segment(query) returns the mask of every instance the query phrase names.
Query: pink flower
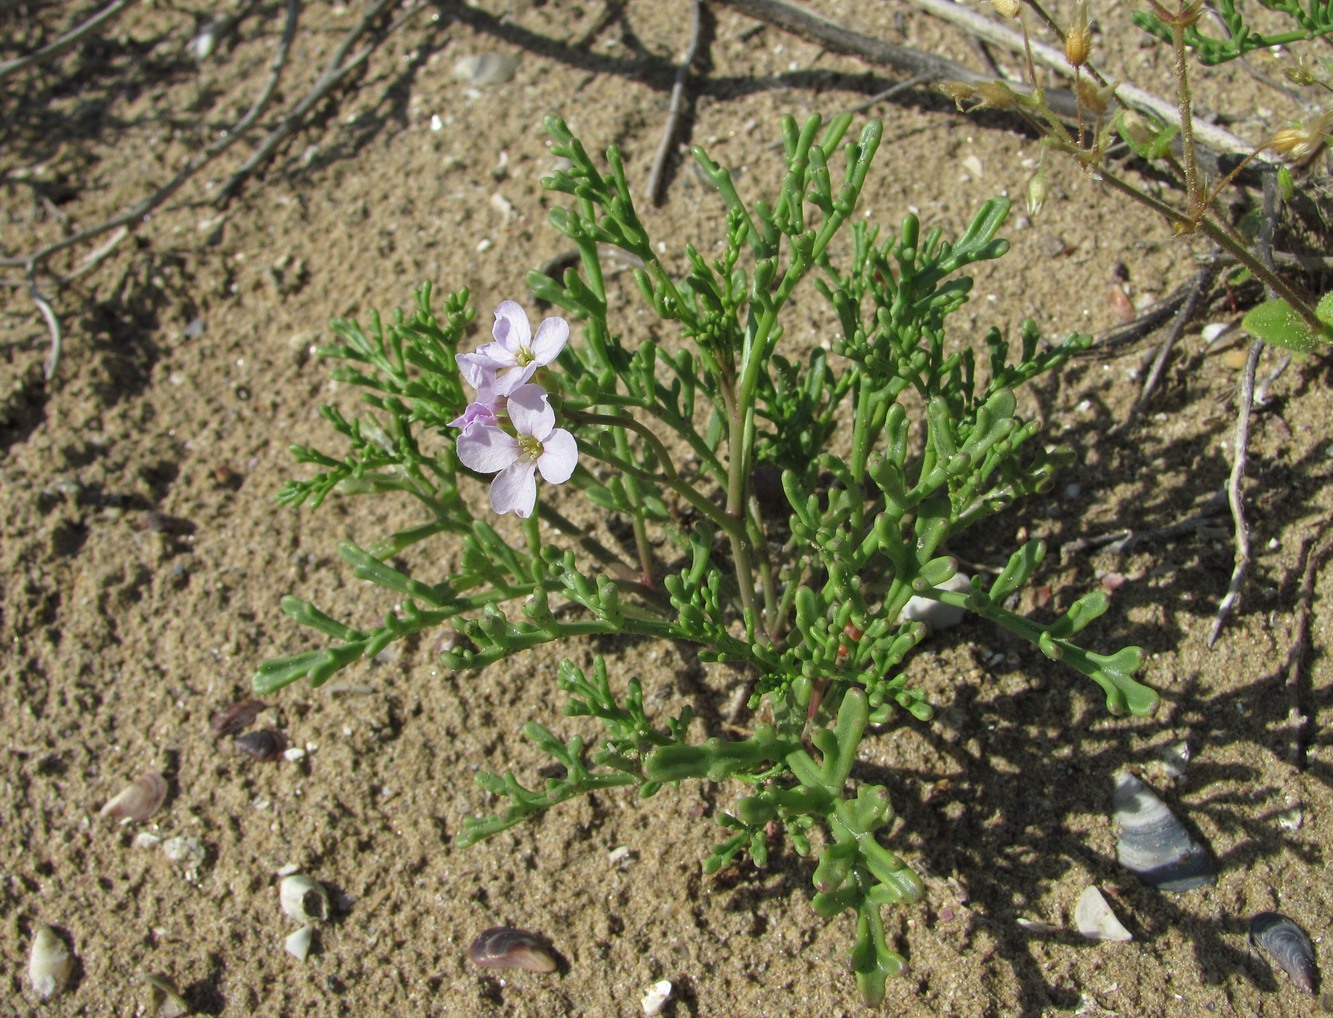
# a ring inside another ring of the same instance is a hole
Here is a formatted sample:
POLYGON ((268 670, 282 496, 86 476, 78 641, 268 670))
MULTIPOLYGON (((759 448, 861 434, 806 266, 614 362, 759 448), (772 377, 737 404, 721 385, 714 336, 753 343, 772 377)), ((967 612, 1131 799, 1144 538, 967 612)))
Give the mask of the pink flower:
POLYGON ((466 377, 469 370, 484 373, 489 370, 494 394, 501 396, 508 395, 520 386, 528 383, 538 368, 555 360, 567 342, 569 335, 569 324, 560 317, 544 318, 533 337, 527 316, 520 305, 513 301, 504 301, 495 309, 494 342, 482 346, 475 353, 458 355, 457 359, 466 377))
POLYGON ((458 457, 466 467, 484 473, 498 473, 490 487, 491 504, 499 515, 514 512, 521 518, 528 518, 534 509, 536 497, 536 475, 537 470, 548 483, 563 483, 571 476, 577 464, 578 444, 567 430, 554 428, 555 417, 545 390, 539 385, 525 383, 508 394, 507 413, 516 434, 511 435, 496 424, 476 420, 462 432, 456 443, 458 457))

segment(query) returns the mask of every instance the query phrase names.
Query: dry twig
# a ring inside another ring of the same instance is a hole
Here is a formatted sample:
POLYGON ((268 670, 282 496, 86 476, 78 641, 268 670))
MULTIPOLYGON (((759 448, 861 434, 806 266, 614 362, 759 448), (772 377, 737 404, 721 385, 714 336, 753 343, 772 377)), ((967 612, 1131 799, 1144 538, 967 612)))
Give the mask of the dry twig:
POLYGON ((1185 298, 1174 318, 1165 340, 1161 346, 1138 397, 1131 407, 1124 424, 1128 425, 1147 404, 1158 384, 1174 346, 1188 325, 1192 321, 1200 302, 1209 290, 1219 270, 1219 261, 1210 257, 1191 283, 1187 284, 1185 298))
POLYGON ((96 31, 130 5, 130 0, 114 0, 103 9, 53 42, 33 53, 0 64, 0 82, 12 74, 55 58, 75 47, 82 39, 96 31))
POLYGON ((1307 750, 1313 737, 1311 712, 1306 703, 1306 688, 1308 684, 1304 668, 1310 641, 1310 631, 1313 609, 1315 579, 1329 554, 1329 544, 1323 540, 1327 533, 1326 525, 1317 536, 1306 543, 1303 556, 1304 564, 1301 585, 1295 610, 1295 636, 1288 652, 1289 667, 1286 682, 1289 705, 1287 723, 1290 738, 1289 753, 1292 764, 1303 770, 1307 764, 1307 750))
MULTIPOLYGON (((30 254, 0 258, 0 266, 23 266, 23 280, 48 325, 51 336, 51 347, 46 366, 46 377, 50 380, 58 366, 61 349, 61 337, 58 320, 48 301, 41 297, 36 280, 38 271, 51 256, 120 227, 127 231, 165 201, 190 179, 242 137, 267 106, 278 85, 296 29, 299 0, 288 0, 286 7, 286 23, 263 90, 250 109, 234 127, 192 159, 177 175, 132 207, 100 223, 75 232, 30 254)), ((124 233, 91 256, 93 266, 110 252, 124 233)), ((92 267, 86 262, 76 273, 68 277, 56 277, 57 283, 64 283, 92 267)))
MULTIPOLYGON (((949 0, 911 0, 917 7, 982 39, 1020 53, 1024 51, 1024 41, 1021 34, 980 14, 970 6, 949 0)), ((1120 101, 1132 107, 1148 110, 1165 123, 1180 127, 1179 109, 1174 101, 1167 101, 1132 85, 1118 82, 1103 73, 1107 82, 1114 85, 1120 101)), ((1214 124, 1195 118, 1192 122, 1193 133, 1197 141, 1218 152, 1249 155, 1257 147, 1214 124)), ((1060 49, 1031 40, 1031 53, 1035 61, 1061 74, 1072 74, 1073 70, 1060 49)), ((1260 153, 1256 158, 1263 162, 1273 162, 1273 157, 1267 153, 1260 153)))
POLYGON ((1217 639, 1228 615, 1238 606, 1245 576, 1251 556, 1251 547, 1249 533, 1245 518, 1242 486, 1247 462, 1249 434, 1255 375, 1259 358, 1265 346, 1265 342, 1256 339, 1251 345, 1242 377, 1238 398, 1239 407, 1232 467, 1226 490, 1234 524, 1234 566, 1227 593, 1219 604, 1213 626, 1208 637, 1208 646, 1212 646, 1217 639))
MULTIPOLYGON (((313 87, 306 95, 292 106, 281 122, 257 147, 248 160, 222 185, 215 199, 217 206, 225 204, 245 179, 268 160, 284 141, 300 127, 313 108, 367 60, 383 39, 371 43, 349 59, 347 55, 354 44, 395 0, 377 0, 366 12, 360 22, 346 34, 313 87)), ((422 3, 413 6, 388 27, 383 36, 389 36, 427 5, 422 3)))
POLYGON ((672 91, 666 124, 652 166, 647 187, 648 198, 654 206, 660 206, 662 202, 666 167, 675 141, 685 103, 686 86, 689 74, 697 58, 703 33, 704 9, 703 0, 692 0, 691 34, 688 48, 678 67, 672 91))

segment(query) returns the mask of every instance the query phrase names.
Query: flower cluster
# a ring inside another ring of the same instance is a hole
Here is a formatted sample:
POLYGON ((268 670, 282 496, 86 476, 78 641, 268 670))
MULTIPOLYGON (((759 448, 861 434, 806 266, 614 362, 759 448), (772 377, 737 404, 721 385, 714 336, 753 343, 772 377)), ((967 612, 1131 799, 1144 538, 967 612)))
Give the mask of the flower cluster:
POLYGON ((489 491, 493 507, 498 514, 514 513, 528 519, 536 503, 536 471, 550 484, 567 481, 577 465, 578 447, 572 434, 555 426, 555 416, 545 389, 531 381, 538 368, 554 361, 568 341, 569 325, 562 317, 545 318, 533 336, 525 311, 514 301, 504 301, 496 308, 493 341, 470 353, 455 356, 463 379, 476 390, 476 397, 450 425, 463 430, 456 443, 457 456, 466 467, 484 473, 497 473, 489 491))

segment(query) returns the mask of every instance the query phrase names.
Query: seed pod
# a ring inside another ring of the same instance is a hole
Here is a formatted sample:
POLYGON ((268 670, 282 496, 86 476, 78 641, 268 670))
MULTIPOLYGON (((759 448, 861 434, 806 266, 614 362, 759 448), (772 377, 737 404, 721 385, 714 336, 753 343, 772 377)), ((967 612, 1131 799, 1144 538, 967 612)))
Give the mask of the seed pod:
POLYGON ((231 704, 216 711, 210 716, 210 727, 216 736, 232 735, 244 731, 259 713, 266 709, 267 705, 262 701, 255 699, 248 699, 231 704))
POLYGON ((1307 935, 1293 920, 1277 912, 1261 912, 1254 916, 1250 924, 1249 939, 1251 945, 1262 948, 1302 991, 1313 994, 1316 988, 1317 974, 1314 949, 1307 935))
POLYGON ((270 761, 280 759, 287 746, 287 740, 282 733, 269 729, 265 729, 238 736, 234 741, 235 748, 257 760, 270 761))
POLYGON ((469 959, 482 968, 515 968, 538 973, 547 973, 555 971, 557 967, 556 959, 544 941, 534 934, 511 927, 495 927, 485 931, 477 937, 469 948, 469 959))
POLYGON ((168 789, 165 779, 157 771, 149 771, 137 778, 101 808, 98 815, 118 820, 144 821, 156 813, 164 802, 168 789))
POLYGON ((282 878, 279 887, 280 902, 283 912, 290 917, 303 923, 326 920, 330 913, 330 905, 327 890, 317 881, 306 875, 297 874, 282 878))
POLYGON ((35 992, 44 1000, 50 999, 63 990, 73 970, 73 956, 63 939, 48 926, 41 926, 35 932, 30 952, 29 977, 35 992))

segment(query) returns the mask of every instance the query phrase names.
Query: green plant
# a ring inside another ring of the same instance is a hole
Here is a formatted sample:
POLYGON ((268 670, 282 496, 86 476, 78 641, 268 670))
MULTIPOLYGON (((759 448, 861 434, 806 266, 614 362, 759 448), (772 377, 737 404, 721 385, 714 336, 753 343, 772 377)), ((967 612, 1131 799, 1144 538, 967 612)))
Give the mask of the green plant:
POLYGON ((927 628, 902 616, 914 596, 961 607, 1018 634, 1099 684, 1113 713, 1151 713, 1158 697, 1133 678, 1144 657, 1134 646, 1103 656, 1073 641, 1109 604, 1100 590, 1082 597, 1050 625, 1015 615, 1009 599, 1040 567, 1045 547, 1035 539, 1014 550, 997 577, 954 590, 949 542, 1027 494, 1046 489, 1067 452, 1036 446, 1037 422, 1020 418, 1013 389, 1062 363, 1089 340, 1077 335, 1045 350, 1028 322, 1015 349, 994 329, 984 339, 984 366, 970 347, 947 353, 946 320, 969 299, 968 265, 1002 256, 1006 200, 988 202, 956 241, 908 216, 894 235, 851 219, 881 136, 876 122, 846 145, 840 181, 830 166, 852 118, 782 122, 786 175, 773 201, 743 202, 730 172, 695 150, 727 209, 724 253, 711 261, 689 246, 684 276, 665 266, 636 211, 616 149, 601 169, 559 119, 546 124, 569 167, 544 183, 570 200, 550 220, 579 250, 581 265, 558 279, 530 274, 534 291, 582 323, 581 338, 568 344, 564 319, 548 318, 534 333, 516 303, 499 305, 493 343, 459 354, 471 314, 466 291, 449 295, 438 309, 424 286, 411 316, 334 324, 342 342, 320 352, 340 363, 333 376, 366 388, 367 413, 351 422, 329 407, 322 413, 351 449, 341 457, 298 446, 294 454, 320 472, 285 486, 280 501, 293 506, 338 494, 405 494, 419 501, 424 521, 364 548, 345 542, 338 551, 356 574, 402 599, 378 627, 355 628, 292 596, 283 610, 332 639, 332 645, 263 663, 253 683, 263 693, 305 677, 315 684, 410 633, 450 624, 462 637, 440 660, 451 669, 478 668, 537 645, 605 633, 695 643, 702 659, 744 666, 752 683, 749 705, 760 717, 747 738, 692 741, 692 712, 651 718, 638 679, 617 682, 601 656, 588 673, 566 660, 557 672, 567 715, 596 718, 604 732, 593 745, 529 721, 523 733, 563 768, 563 776, 529 787, 510 772, 480 774, 480 783, 507 804, 498 814, 466 821, 458 842, 468 846, 576 795, 624 785, 647 797, 680 780, 736 781, 742 794, 718 819, 728 833, 703 864, 712 872, 746 851, 763 866, 772 829, 784 830, 797 851, 816 856, 814 907, 822 915, 853 911, 857 930, 851 961, 862 995, 874 1004, 904 962, 885 942, 880 907, 920 896, 921 880, 879 840, 891 816, 888 789, 852 777, 868 724, 932 715, 906 664, 927 628), (637 258, 636 288, 678 341, 634 343, 617 328, 601 269, 604 244, 637 258), (784 344, 783 312, 796 288, 809 281, 829 305, 841 335, 799 357, 784 344), (458 567, 444 577, 417 578, 393 560, 402 550, 440 534, 463 547, 458 567), (492 506, 524 519, 519 540, 472 513, 461 491, 492 473, 492 506), (580 521, 602 513, 627 522, 636 550, 627 562, 580 521), (756 481, 779 476, 781 512, 761 509, 756 481), (536 475, 567 494, 536 496, 536 475))

